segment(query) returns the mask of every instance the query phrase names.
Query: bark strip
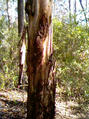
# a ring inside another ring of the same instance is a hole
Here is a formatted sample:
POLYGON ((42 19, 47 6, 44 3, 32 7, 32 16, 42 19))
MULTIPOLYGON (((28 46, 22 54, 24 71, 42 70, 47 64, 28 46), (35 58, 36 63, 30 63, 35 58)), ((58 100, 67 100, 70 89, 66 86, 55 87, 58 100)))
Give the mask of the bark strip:
POLYGON ((20 57, 19 62, 20 62, 19 67, 20 67, 19 70, 19 77, 18 86, 20 86, 24 80, 23 69, 25 64, 26 50, 26 37, 27 27, 24 26, 23 32, 21 37, 21 41, 20 54, 19 59, 20 57))

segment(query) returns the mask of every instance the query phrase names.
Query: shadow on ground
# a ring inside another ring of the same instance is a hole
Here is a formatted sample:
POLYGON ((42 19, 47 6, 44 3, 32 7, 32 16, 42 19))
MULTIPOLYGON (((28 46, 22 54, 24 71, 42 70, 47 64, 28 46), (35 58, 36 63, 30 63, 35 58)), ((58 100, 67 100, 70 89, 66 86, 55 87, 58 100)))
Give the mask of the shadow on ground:
MULTIPOLYGON (((7 92, 5 93, 0 92, 1 93, 0 96, 0 119, 26 119, 26 102, 21 101, 23 100, 19 101, 14 99, 9 100, 11 99, 9 98, 11 95, 11 93, 7 92), (7 96, 8 93, 10 94, 8 95, 7 96)), ((19 97, 20 99, 20 96, 19 97)))
MULTIPOLYGON (((27 112, 26 107, 27 93, 26 93, 19 91, 14 91, 10 90, 12 91, 0 91, 0 119, 26 119, 26 115, 27 117, 26 112, 27 112)), ((84 102, 84 104, 82 103, 78 104, 77 102, 71 101, 63 101, 61 97, 58 97, 60 96, 56 94, 56 102, 55 100, 56 112, 55 119, 89 119, 89 102, 84 102)))
POLYGON ((80 104, 77 106, 71 107, 72 109, 72 114, 74 115, 78 115, 78 118, 76 119, 89 119, 89 107, 88 106, 89 104, 85 103, 87 104, 80 104))
POLYGON ((56 118, 54 119, 89 119, 89 101, 85 102, 86 101, 82 102, 82 100, 79 104, 75 99, 75 101, 73 100, 69 100, 63 101, 62 98, 64 97, 59 97, 56 93, 56 116, 55 114, 56 118))

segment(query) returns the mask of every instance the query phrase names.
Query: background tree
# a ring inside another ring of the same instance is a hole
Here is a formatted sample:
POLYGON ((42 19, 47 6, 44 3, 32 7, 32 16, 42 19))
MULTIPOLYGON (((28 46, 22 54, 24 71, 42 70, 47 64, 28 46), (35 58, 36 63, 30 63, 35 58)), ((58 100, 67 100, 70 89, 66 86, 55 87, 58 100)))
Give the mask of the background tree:
POLYGON ((69 2, 69 17, 71 23, 71 0, 67 1, 69 2))
POLYGON ((74 2, 74 21, 76 24, 76 0, 74 2))
POLYGON ((24 79, 23 73, 23 69, 25 60, 25 53, 26 49, 25 44, 25 38, 26 34, 25 31, 26 33, 25 29, 26 30, 24 26, 24 0, 18 0, 18 33, 21 40, 20 41, 20 52, 19 56, 20 54, 19 58, 20 56, 19 63, 19 78, 18 85, 21 85, 24 79))
POLYGON ((86 1, 86 13, 87 11, 87 0, 86 1))
POLYGON ((22 0, 18 0, 18 32, 20 36, 22 32, 23 31, 24 23, 24 1, 22 0))
POLYGON ((9 29, 11 25, 10 21, 9 10, 9 0, 6 0, 7 11, 8 23, 8 27, 9 29))
POLYGON ((54 70, 53 56, 52 39, 52 0, 27 0, 26 7, 26 12, 28 15, 29 20, 28 33, 28 37, 27 56, 27 66, 28 84, 28 90, 27 109, 27 118, 30 119, 52 119, 54 118, 55 104, 55 87, 54 74, 53 70, 54 70))
POLYGON ((87 18, 84 7, 82 3, 82 0, 79 0, 81 7, 83 11, 86 23, 86 28, 87 26, 87 18))

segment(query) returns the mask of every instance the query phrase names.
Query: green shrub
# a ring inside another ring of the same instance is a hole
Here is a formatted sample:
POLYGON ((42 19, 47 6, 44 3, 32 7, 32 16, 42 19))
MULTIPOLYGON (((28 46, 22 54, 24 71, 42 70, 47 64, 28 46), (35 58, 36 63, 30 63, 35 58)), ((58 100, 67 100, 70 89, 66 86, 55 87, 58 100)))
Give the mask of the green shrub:
POLYGON ((60 20, 54 19, 53 23, 54 27, 53 26, 54 38, 54 43, 55 55, 54 53, 57 63, 57 72, 56 77, 58 80, 59 87, 60 89, 58 90, 61 90, 63 86, 63 91, 62 89, 61 93, 65 94, 64 93, 68 95, 66 96, 77 97, 81 97, 85 99, 85 98, 89 97, 89 34, 87 30, 86 32, 86 28, 85 26, 70 24, 63 22, 58 21, 60 20))

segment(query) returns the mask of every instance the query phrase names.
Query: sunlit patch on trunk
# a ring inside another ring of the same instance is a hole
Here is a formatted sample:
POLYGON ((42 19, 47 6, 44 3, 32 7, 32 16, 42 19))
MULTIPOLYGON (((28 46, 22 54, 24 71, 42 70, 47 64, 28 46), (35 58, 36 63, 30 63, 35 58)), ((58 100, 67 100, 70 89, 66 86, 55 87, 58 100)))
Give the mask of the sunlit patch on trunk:
POLYGON ((25 62, 26 49, 26 45, 23 41, 23 44, 21 48, 22 57, 21 58, 21 64, 24 64, 25 62))

